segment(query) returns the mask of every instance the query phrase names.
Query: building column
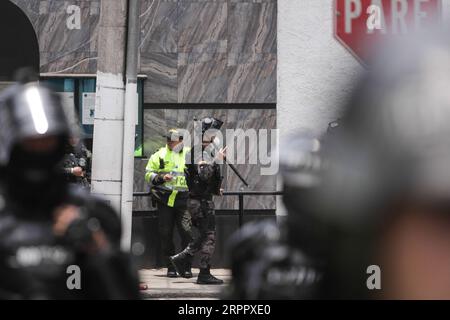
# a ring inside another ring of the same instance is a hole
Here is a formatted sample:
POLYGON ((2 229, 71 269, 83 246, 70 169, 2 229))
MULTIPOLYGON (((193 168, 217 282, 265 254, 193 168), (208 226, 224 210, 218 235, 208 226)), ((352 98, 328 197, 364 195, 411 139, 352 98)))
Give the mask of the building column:
POLYGON ((125 89, 124 84, 127 12, 127 0, 116 0, 112 1, 101 1, 101 9, 98 33, 98 61, 95 110, 93 142, 92 173, 92 193, 105 197, 116 210, 120 213, 121 205, 123 138, 124 112, 124 103, 125 89))

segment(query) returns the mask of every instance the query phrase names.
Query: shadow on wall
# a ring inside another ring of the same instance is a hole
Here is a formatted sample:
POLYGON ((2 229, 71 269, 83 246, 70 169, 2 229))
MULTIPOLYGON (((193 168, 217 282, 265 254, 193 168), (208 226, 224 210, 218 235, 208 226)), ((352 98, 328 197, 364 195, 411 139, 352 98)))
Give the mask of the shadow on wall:
POLYGON ((18 68, 25 67, 33 67, 37 72, 39 69, 39 47, 35 31, 31 23, 28 18, 22 10, 14 4, 9 1, 0 1, 0 44, 2 49, 0 51, 0 81, 12 81, 14 73, 18 68))

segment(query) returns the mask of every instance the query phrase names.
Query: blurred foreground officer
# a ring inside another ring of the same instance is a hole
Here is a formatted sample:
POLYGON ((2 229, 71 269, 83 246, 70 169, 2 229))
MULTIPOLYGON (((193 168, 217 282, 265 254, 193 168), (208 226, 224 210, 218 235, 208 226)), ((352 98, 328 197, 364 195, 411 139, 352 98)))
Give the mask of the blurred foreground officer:
POLYGON ((219 165, 217 160, 223 160, 225 149, 215 151, 214 142, 215 137, 214 132, 221 129, 223 122, 214 118, 206 118, 201 121, 201 151, 197 153, 195 149, 197 146, 186 155, 186 179, 189 190, 188 209, 191 216, 193 226, 198 229, 198 233, 190 244, 180 253, 170 258, 175 268, 182 277, 190 265, 193 258, 194 254, 200 251, 200 272, 197 279, 197 284, 211 284, 216 285, 223 284, 223 280, 216 278, 210 273, 211 261, 215 249, 216 231, 213 195, 222 195, 221 183, 223 179, 219 165), (204 157, 205 151, 214 157, 204 157))
POLYGON ((349 102, 338 133, 327 144, 326 157, 329 161, 321 176, 322 182, 315 192, 299 195, 298 208, 322 227, 308 232, 308 237, 298 239, 302 246, 310 251, 321 252, 326 258, 326 266, 320 298, 440 299, 450 299, 450 127, 448 123, 450 116, 450 40, 448 36, 439 38, 434 36, 408 41, 380 56, 379 63, 374 64, 368 74, 360 81, 349 102))
MULTIPOLYGON (((300 238, 307 237, 309 230, 320 228, 313 221, 304 216, 302 211, 298 209, 297 204, 302 201, 302 195, 317 187, 319 170, 322 162, 319 154, 320 148, 320 142, 308 134, 299 134, 284 142, 280 148, 280 167, 284 185, 283 202, 287 210, 287 220, 254 222, 246 224, 229 238, 227 249, 229 255, 232 272, 232 280, 225 293, 224 299, 294 299, 311 299, 316 298, 322 273, 322 257, 317 253, 310 250, 304 250, 305 242, 300 238)), ((311 243, 306 242, 309 248, 311 243)))
POLYGON ((0 98, 0 165, 6 168, 2 183, 4 192, 0 202, 0 298, 9 299, 131 299, 138 298, 138 288, 137 275, 131 267, 127 256, 120 252, 119 245, 121 233, 121 224, 116 214, 107 204, 92 197, 76 188, 72 189, 65 179, 60 163, 63 159, 65 143, 70 134, 69 127, 58 96, 46 88, 35 83, 16 84, 0 98))
MULTIPOLYGON (((177 277, 176 271, 170 262, 169 257, 175 254, 175 249, 173 237, 173 231, 176 226, 181 239, 181 246, 185 249, 192 239, 190 214, 187 210, 188 189, 184 173, 185 167, 185 158, 189 148, 183 146, 183 138, 176 129, 170 129, 166 137, 167 141, 166 146, 160 149, 150 157, 146 169, 145 180, 151 184, 151 192, 158 205, 159 223, 159 230, 161 238, 161 245, 168 277, 177 277)), ((191 267, 189 265, 185 271, 184 277, 188 278, 192 277, 191 267)))

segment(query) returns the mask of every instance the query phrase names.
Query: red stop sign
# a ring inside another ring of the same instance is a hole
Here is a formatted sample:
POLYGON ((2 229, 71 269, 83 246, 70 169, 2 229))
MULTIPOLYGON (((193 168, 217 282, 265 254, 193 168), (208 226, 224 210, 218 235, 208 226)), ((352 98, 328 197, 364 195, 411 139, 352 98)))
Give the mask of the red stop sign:
POLYGON ((440 21, 441 15, 441 0, 335 0, 335 37, 355 56, 363 63, 367 61, 376 46, 384 39, 389 36, 403 35, 422 30, 427 27, 440 21))

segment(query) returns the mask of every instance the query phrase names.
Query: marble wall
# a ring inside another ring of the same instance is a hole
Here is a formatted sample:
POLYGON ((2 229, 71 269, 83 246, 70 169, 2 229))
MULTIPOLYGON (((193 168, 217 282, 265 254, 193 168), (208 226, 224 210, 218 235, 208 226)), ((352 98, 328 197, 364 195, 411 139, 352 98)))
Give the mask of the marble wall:
POLYGON ((276 103, 276 79, 277 49, 276 45, 277 5, 276 0, 143 0, 141 10, 141 72, 148 76, 145 87, 145 103, 276 103))
MULTIPOLYGON (((276 103, 277 29, 277 0, 141 0, 140 73, 147 75, 144 91, 144 103, 276 103)), ((60 73, 96 73, 97 61, 97 33, 100 11, 100 0, 10 0, 24 11, 29 18, 36 31, 39 43, 41 72, 60 73), (80 9, 79 27, 69 28, 68 25, 73 24, 73 13, 68 8, 74 5, 80 9)))
POLYGON ((33 26, 36 32, 39 44, 40 58, 40 72, 45 73, 96 73, 97 45, 97 29, 100 13, 100 0, 10 0, 25 12, 33 26), (80 9, 79 22, 74 20, 74 11, 67 10, 71 5, 75 5, 80 9))

